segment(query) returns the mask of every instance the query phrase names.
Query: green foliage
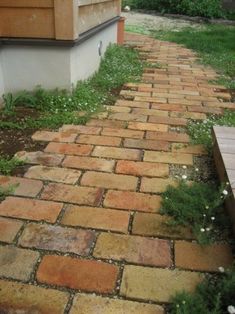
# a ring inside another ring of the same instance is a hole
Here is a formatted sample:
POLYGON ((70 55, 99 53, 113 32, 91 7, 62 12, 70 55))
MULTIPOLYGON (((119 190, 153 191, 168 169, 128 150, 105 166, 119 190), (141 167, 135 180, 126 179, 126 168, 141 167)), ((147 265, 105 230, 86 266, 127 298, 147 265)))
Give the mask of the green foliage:
POLYGON ((197 314, 201 313, 206 314, 217 314, 228 313, 228 306, 234 305, 235 285, 235 270, 233 269, 224 273, 217 277, 209 277, 205 279, 202 283, 198 285, 195 292, 193 293, 182 292, 177 294, 172 300, 173 304, 171 306, 170 310, 170 314, 197 314))
POLYGON ((216 228, 217 221, 221 222, 224 219, 222 213, 221 206, 223 205, 225 196, 223 193, 223 187, 217 189, 214 185, 203 183, 194 182, 190 184, 184 183, 186 182, 181 180, 178 187, 168 186, 167 190, 163 194, 161 209, 161 213, 169 215, 173 217, 171 224, 191 227, 194 235, 200 244, 207 244, 215 240, 217 232, 216 228))
POLYGON ((14 184, 16 185, 10 185, 6 187, 4 187, 0 186, 0 202, 4 200, 6 196, 11 195, 18 186, 18 184, 14 184))
POLYGON ((232 111, 226 110, 224 114, 224 115, 219 116, 211 115, 205 120, 201 121, 195 121, 193 120, 188 123, 187 128, 193 144, 202 144, 207 148, 208 152, 212 152, 213 143, 212 136, 212 127, 216 125, 222 126, 226 126, 235 127, 235 111, 232 111))
POLYGON ((24 162, 20 160, 15 157, 11 158, 12 159, 8 159, 1 157, 0 158, 0 174, 4 175, 8 175, 18 166, 24 164, 24 162))
POLYGON ((33 94, 26 91, 22 91, 18 93, 17 93, 14 95, 10 93, 6 94, 3 94, 2 99, 3 97, 4 105, 4 111, 5 113, 9 113, 12 112, 17 105, 23 105, 29 107, 35 107, 36 103, 36 99, 33 94))

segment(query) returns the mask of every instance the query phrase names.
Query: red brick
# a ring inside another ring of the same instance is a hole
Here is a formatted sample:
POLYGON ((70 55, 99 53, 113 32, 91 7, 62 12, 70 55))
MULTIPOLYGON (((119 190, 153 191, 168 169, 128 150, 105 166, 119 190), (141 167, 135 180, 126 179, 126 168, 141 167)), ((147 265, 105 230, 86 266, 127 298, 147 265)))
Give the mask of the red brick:
POLYGON ((147 121, 147 117, 145 115, 130 113, 111 113, 113 114, 109 115, 109 119, 113 120, 130 121, 146 122, 147 121))
POLYGON ((148 132, 146 133, 146 137, 147 139, 156 140, 160 140, 172 142, 188 143, 190 140, 188 135, 183 133, 167 132, 148 132))
POLYGON ((74 144, 58 143, 54 143, 52 142, 48 144, 49 145, 45 148, 45 152, 56 153, 63 154, 72 155, 89 156, 93 148, 93 146, 91 145, 84 145, 74 144))
POLYGON ((63 225, 79 226, 87 228, 99 229, 116 231, 124 233, 128 231, 129 218, 130 216, 129 212, 118 210, 107 209, 95 207, 86 207, 72 206, 70 205, 66 210, 61 222, 63 225))
POLYGON ((153 109, 160 110, 172 111, 170 110, 177 111, 182 111, 182 112, 186 111, 187 107, 182 105, 176 104, 154 104, 150 107, 153 109))
POLYGON ((168 151, 169 149, 169 142, 151 140, 143 139, 138 140, 134 139, 125 139, 124 143, 124 147, 132 148, 136 148, 150 150, 164 151, 168 151))
POLYGON ((79 134, 83 134, 98 135, 100 134, 101 128, 95 127, 90 127, 82 125, 65 125, 59 129, 61 130, 59 131, 68 131, 72 133, 79 134))
POLYGON ((186 126, 187 124, 187 119, 179 118, 162 117, 150 116, 149 121, 147 122, 162 124, 172 125, 175 126, 186 126))
POLYGON ((119 270, 118 266, 111 265, 107 263, 94 261, 95 260, 81 260, 69 257, 57 256, 45 256, 42 261, 39 267, 37 274, 37 278, 39 282, 66 287, 74 289, 80 289, 84 291, 92 292, 105 293, 110 293, 114 291, 115 286, 119 270))
POLYGON ((0 215, 10 217, 40 221, 43 220, 51 223, 55 222, 63 206, 63 204, 53 202, 49 202, 38 200, 29 199, 25 198, 7 197, 0 205, 0 215))
POLYGON ((39 164, 47 166, 57 166, 61 164, 62 160, 64 157, 64 155, 58 154, 50 154, 39 151, 35 152, 31 152, 21 151, 16 154, 16 157, 21 160, 28 164, 39 164))
POLYGON ((76 141, 78 143, 92 144, 96 145, 113 146, 120 146, 121 142, 121 139, 117 137, 102 136, 88 135, 80 135, 76 141))
POLYGON ((11 219, 4 218, 0 217, 0 241, 9 243, 13 242, 14 239, 16 235, 21 228, 23 224, 23 222, 11 219))
POLYGON ((165 191, 169 185, 173 186, 177 186, 178 184, 178 182, 176 180, 172 179, 152 178, 142 178, 141 180, 141 184, 140 191, 143 192, 157 193, 161 193, 165 191))
POLYGON ((154 131, 167 132, 168 130, 168 126, 160 124, 147 123, 135 122, 131 122, 128 124, 128 128, 130 129, 139 130, 150 131, 154 131))
POLYGON ((193 159, 191 154, 175 153, 162 152, 158 152, 146 151, 144 155, 144 161, 151 162, 157 162, 177 164, 189 165, 193 165, 193 159))
POLYGON ((37 132, 33 134, 32 139, 35 141, 42 141, 49 142, 47 141, 60 142, 74 142, 76 138, 76 134, 68 130, 68 131, 59 132, 41 131, 37 131, 37 132))
POLYGON ((150 163, 144 162, 136 162, 121 160, 122 161, 118 161, 116 168, 116 173, 128 174, 136 176, 141 176, 160 177, 164 177, 169 175, 169 166, 165 164, 150 163))
POLYGON ((0 311, 2 314, 7 313, 22 313, 59 314, 63 314, 66 306, 69 299, 69 293, 59 291, 54 289, 42 288, 42 287, 19 283, 0 280, 0 311))
POLYGON ((168 112, 163 110, 146 109, 136 108, 135 108, 131 111, 135 114, 138 114, 150 116, 162 117, 166 117, 168 116, 168 112))
POLYGON ((95 239, 95 233, 91 231, 85 230, 78 230, 71 228, 65 228, 58 226, 30 223, 25 228, 19 240, 19 244, 24 247, 33 248, 52 251, 54 250, 59 251, 65 253, 73 253, 78 254, 83 256, 88 255, 95 239))
POLYGON ((99 188, 93 188, 83 187, 73 186, 62 184, 57 184, 51 183, 45 188, 41 196, 42 199, 59 201, 77 204, 84 205, 91 205, 95 206, 100 204, 102 198, 103 192, 103 190, 99 188))
POLYGON ((142 131, 135 131, 126 129, 104 128, 102 132, 103 135, 114 136, 122 137, 127 138, 131 138, 142 139, 144 136, 144 132, 142 131))
POLYGON ((131 190, 135 191, 137 187, 138 180, 139 179, 133 176, 124 175, 112 174, 100 172, 95 172, 89 171, 91 172, 86 172, 83 176, 81 180, 81 185, 89 186, 100 187, 108 189, 129 190, 131 190))
POLYGON ((148 212, 158 212, 161 202, 161 197, 159 196, 141 193, 124 191, 114 191, 110 190, 107 194, 104 201, 104 206, 109 207, 117 208, 119 209, 134 210, 148 212))
POLYGON ((62 165, 64 167, 70 168, 83 169, 101 171, 108 172, 112 172, 113 169, 115 164, 115 161, 92 157, 81 157, 71 156, 67 156, 64 161, 62 165))
POLYGON ((103 127, 114 128, 125 128, 126 126, 126 122, 124 121, 118 121, 104 120, 92 119, 86 124, 89 126, 103 127))
POLYGON ((141 151, 136 149, 118 148, 111 147, 113 148, 108 147, 96 146, 92 154, 92 156, 110 158, 117 159, 136 160, 140 160, 141 158, 141 151))
POLYGON ((14 177, 0 176, 0 186, 7 189, 9 188, 12 189, 11 194, 19 196, 34 197, 38 195, 41 190, 43 186, 43 184, 41 181, 28 179, 18 177, 14 177))
POLYGON ((128 107, 141 108, 146 108, 148 109, 150 105, 149 102, 142 102, 134 101, 120 100, 116 100, 118 101, 114 104, 117 106, 124 106, 128 107))
POLYGON ((94 251, 93 255, 97 258, 114 259, 112 260, 124 261, 138 264, 156 266, 166 267, 170 267, 172 263, 171 256, 170 247, 169 242, 165 240, 155 239, 151 239, 142 237, 126 235, 122 235, 107 233, 101 233, 98 238, 94 251))

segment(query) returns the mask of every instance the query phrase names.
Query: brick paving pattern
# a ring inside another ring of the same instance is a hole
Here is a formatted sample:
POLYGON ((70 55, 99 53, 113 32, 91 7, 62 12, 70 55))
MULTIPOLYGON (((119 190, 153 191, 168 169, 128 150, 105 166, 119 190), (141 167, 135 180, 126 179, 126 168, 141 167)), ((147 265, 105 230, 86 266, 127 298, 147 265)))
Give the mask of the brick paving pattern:
POLYGON ((107 112, 93 118, 84 126, 63 125, 57 132, 39 131, 33 135, 33 140, 49 142, 43 152, 20 152, 16 155, 30 165, 23 178, 0 176, 1 186, 16 185, 13 193, 0 204, 0 313, 22 312, 27 313, 77 314, 114 313, 165 314, 165 305, 174 293, 183 289, 192 291, 206 272, 217 272, 219 266, 228 267, 233 261, 232 249, 226 244, 220 243, 203 248, 196 244, 189 229, 170 230, 166 224, 168 217, 160 215, 161 194, 168 184, 177 184, 171 176, 171 165, 194 165, 195 157, 207 154, 201 145, 191 146, 184 128, 190 118, 201 120, 205 118, 207 113, 221 114, 225 108, 235 109, 235 104, 231 102, 229 94, 215 91, 221 86, 210 85, 209 81, 216 78, 216 73, 210 68, 196 63, 196 56, 192 51, 173 43, 163 42, 139 35, 126 34, 127 43, 139 50, 142 57, 150 63, 161 63, 162 68, 145 68, 141 83, 126 83, 114 107, 107 106, 107 112))

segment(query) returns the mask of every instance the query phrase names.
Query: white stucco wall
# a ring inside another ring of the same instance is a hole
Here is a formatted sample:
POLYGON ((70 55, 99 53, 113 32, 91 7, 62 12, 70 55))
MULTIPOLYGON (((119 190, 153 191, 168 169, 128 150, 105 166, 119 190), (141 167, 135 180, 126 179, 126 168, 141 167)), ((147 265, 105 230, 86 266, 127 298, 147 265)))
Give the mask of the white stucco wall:
POLYGON ((5 90, 4 85, 5 87, 3 77, 2 62, 2 52, 0 47, 0 107, 1 109, 2 99, 2 95, 4 94, 5 90))

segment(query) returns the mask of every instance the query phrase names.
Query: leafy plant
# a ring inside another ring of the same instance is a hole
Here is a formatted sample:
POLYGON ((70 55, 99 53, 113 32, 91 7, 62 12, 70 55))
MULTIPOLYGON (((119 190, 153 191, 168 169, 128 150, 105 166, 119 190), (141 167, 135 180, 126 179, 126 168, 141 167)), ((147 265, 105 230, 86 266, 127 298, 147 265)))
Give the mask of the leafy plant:
POLYGON ((36 105, 36 99, 33 95, 33 94, 26 91, 22 91, 14 95, 11 93, 5 94, 4 93, 2 97, 4 102, 4 112, 7 113, 14 111, 14 108, 19 105, 23 105, 29 107, 35 107, 36 105))
POLYGON ((0 174, 7 175, 11 174, 12 171, 18 166, 24 164, 24 162, 15 157, 11 158, 12 159, 0 157, 0 174))
POLYGON ((188 185, 185 181, 180 181, 178 187, 168 186, 167 190, 163 194, 161 208, 161 213, 169 215, 173 218, 170 223, 177 226, 177 225, 186 226, 192 228, 193 233, 200 244, 207 244, 214 241, 217 235, 217 221, 220 221, 220 226, 224 220, 223 209, 220 208, 223 205, 225 197, 228 193, 223 187, 217 188, 211 184, 194 182, 188 185))

